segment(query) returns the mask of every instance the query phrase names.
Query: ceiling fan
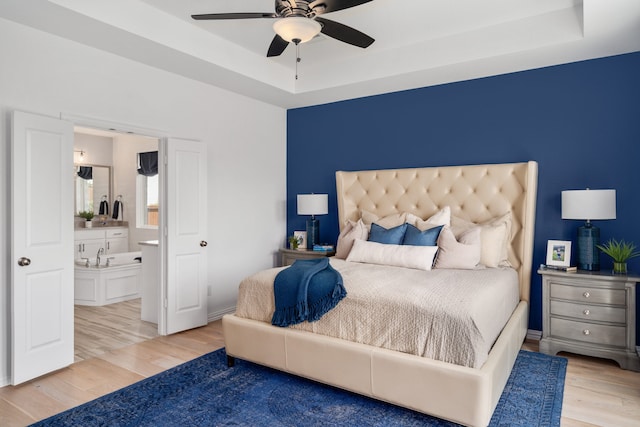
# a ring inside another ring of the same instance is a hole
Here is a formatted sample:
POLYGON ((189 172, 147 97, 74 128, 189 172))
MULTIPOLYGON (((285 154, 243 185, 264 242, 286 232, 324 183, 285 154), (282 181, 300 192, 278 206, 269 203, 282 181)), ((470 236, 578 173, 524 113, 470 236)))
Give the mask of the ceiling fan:
POLYGON ((375 41, 371 37, 353 28, 329 19, 319 17, 319 15, 354 7, 373 0, 275 0, 275 13, 220 13, 191 15, 193 19, 198 20, 254 19, 259 18, 277 19, 273 26, 276 33, 268 49, 267 57, 280 56, 291 41, 296 45, 310 40, 321 32, 328 36, 346 43, 363 48, 370 46, 375 41))

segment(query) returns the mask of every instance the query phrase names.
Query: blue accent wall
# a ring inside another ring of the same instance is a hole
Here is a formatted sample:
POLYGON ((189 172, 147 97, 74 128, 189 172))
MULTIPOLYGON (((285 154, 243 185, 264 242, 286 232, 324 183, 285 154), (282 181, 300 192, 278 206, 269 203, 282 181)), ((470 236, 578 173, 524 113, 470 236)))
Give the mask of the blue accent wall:
MULTIPOLYGON (((545 262, 547 239, 576 241, 575 232, 582 222, 561 220, 561 190, 590 188, 595 189, 612 188, 617 190, 617 220, 596 222, 601 229, 601 240, 615 238, 640 243, 640 52, 491 77, 291 110, 287 114, 287 233, 305 229, 305 218, 296 215, 296 193, 329 193, 329 214, 320 217, 320 241, 335 243, 338 235, 335 177, 335 170, 353 170, 512 162, 534 160, 539 163, 539 173, 531 302, 529 329, 542 330, 541 279, 535 271, 538 265, 545 262)), ((631 270, 640 274, 640 257, 628 263, 631 270)), ((603 254, 600 261, 604 270, 612 267, 611 260, 603 254)))

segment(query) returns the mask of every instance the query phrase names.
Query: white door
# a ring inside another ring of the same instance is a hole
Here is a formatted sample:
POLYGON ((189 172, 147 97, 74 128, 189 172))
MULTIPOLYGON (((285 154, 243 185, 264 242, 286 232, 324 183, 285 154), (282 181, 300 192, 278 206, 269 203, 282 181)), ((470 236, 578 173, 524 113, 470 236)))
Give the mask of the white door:
POLYGON ((160 175, 162 179, 160 194, 167 197, 159 202, 163 213, 160 217, 160 251, 164 260, 161 278, 159 333, 169 334, 205 325, 207 321, 207 206, 206 146, 200 142, 171 139, 164 139, 160 145, 160 175))
POLYGON ((11 205, 12 359, 12 384, 18 384, 73 363, 74 353, 73 324, 74 320, 73 223, 73 127, 71 123, 47 117, 14 111, 12 119, 12 159, 11 205))

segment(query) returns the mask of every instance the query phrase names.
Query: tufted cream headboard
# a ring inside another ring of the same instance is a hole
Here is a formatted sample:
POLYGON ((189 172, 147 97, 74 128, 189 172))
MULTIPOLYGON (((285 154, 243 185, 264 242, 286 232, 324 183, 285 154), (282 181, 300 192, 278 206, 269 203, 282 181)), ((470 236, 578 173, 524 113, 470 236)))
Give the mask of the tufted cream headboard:
POLYGON ((424 219, 429 217, 445 206, 450 206, 452 215, 479 223, 512 211, 511 246, 509 250, 509 260, 520 276, 520 300, 529 301, 534 232, 537 179, 537 162, 530 161, 526 163, 499 164, 360 171, 336 171, 336 179, 339 223, 341 230, 348 220, 357 220, 361 215, 361 210, 367 210, 381 217, 395 213, 410 212, 424 219))

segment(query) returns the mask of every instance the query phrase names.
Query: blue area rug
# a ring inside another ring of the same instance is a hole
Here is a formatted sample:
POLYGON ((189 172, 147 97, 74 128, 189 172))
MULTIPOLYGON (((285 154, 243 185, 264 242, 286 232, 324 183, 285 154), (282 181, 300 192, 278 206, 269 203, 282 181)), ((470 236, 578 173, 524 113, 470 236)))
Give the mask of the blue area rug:
MULTIPOLYGON (((301 426, 455 426, 455 424, 257 365, 238 359, 234 368, 227 368, 225 351, 221 349, 107 395, 34 424, 40 426, 301 426)), ((520 351, 511 375, 492 419, 490 426, 559 426, 567 359, 524 351, 520 351)))

